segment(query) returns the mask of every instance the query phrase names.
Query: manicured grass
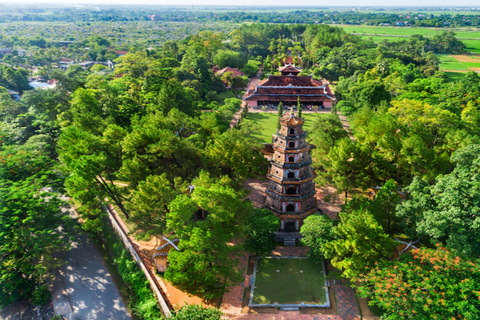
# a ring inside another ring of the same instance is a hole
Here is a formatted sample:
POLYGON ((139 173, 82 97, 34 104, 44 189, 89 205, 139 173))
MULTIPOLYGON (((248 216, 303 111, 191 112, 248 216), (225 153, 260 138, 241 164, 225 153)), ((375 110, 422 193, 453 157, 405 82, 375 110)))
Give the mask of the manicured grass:
POLYGON ((246 117, 247 120, 250 120, 259 128, 253 132, 253 136, 258 139, 260 143, 272 143, 272 134, 276 133, 277 127, 278 115, 273 113, 248 113, 246 117))
POLYGON ((303 302, 307 304, 322 304, 326 302, 326 292, 323 271, 323 267, 321 263, 317 263, 307 258, 299 259, 291 258, 263 258, 258 261, 254 289, 253 303, 258 304, 271 304, 275 303, 282 304, 299 304, 303 302))
MULTIPOLYGON (((246 119, 251 121, 259 127, 259 131, 254 132, 253 136, 257 138, 260 143, 271 143, 272 139, 272 135, 276 132, 277 128, 278 116, 276 113, 266 113, 248 113, 246 119)), ((313 113, 303 113, 302 116, 305 120, 304 128, 308 133, 310 129, 317 114, 313 113)))

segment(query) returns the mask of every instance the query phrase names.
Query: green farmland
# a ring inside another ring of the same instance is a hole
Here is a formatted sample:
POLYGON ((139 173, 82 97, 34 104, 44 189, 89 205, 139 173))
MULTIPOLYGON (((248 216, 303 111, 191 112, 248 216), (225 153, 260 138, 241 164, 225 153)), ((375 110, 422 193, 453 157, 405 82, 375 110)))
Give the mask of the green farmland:
POLYGON ((463 63, 460 62, 453 57, 447 55, 441 54, 443 55, 437 55, 440 60, 440 69, 443 70, 468 71, 469 70, 467 66, 463 63))
POLYGON ((371 26, 348 26, 342 25, 341 27, 345 29, 348 33, 361 34, 382 35, 405 36, 410 36, 416 34, 420 34, 426 36, 433 36, 441 33, 445 31, 451 30, 455 32, 457 37, 462 38, 478 38, 480 41, 480 28, 433 28, 411 27, 393 27, 371 26))
POLYGON ((429 37, 432 37, 445 31, 450 30, 454 31, 456 35, 466 46, 466 51, 476 53, 480 53, 480 28, 433 28, 409 27, 393 27, 371 26, 341 26, 349 33, 361 35, 366 38, 371 38, 378 43, 384 40, 391 41, 398 41, 416 34, 418 34, 429 37))

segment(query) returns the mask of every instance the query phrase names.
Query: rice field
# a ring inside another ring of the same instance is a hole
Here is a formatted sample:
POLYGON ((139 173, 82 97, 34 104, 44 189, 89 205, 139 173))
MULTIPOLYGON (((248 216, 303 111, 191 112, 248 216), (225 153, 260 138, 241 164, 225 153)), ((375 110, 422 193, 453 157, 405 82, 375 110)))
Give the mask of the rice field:
POLYGON ((443 32, 451 30, 455 32, 457 37, 462 38, 471 38, 480 39, 480 28, 473 27, 467 28, 436 28, 414 27, 395 27, 371 26, 357 25, 353 26, 349 25, 341 25, 342 28, 349 33, 358 34, 368 34, 380 36, 384 35, 403 36, 410 36, 416 34, 420 34, 426 36, 434 36, 443 32))
POLYGON ((480 56, 464 55, 438 55, 441 63, 440 69, 446 71, 461 71, 465 72, 472 71, 480 72, 480 56))
POLYGON ((456 37, 466 39, 460 39, 466 46, 466 51, 480 54, 480 28, 473 27, 471 28, 432 28, 410 27, 393 27, 371 26, 340 26, 343 28, 349 33, 360 35, 365 38, 371 38, 377 43, 384 40, 391 41, 398 41, 416 34, 420 34, 428 37, 432 37, 445 31, 451 30, 456 33, 456 37))

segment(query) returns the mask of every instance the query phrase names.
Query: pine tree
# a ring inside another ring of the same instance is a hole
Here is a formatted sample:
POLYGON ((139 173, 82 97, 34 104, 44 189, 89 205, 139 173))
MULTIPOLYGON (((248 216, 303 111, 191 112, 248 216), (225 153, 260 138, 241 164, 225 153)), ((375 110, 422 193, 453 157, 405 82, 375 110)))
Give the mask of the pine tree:
POLYGON ((278 117, 279 117, 277 125, 277 129, 280 129, 281 125, 280 124, 280 119, 282 118, 283 114, 283 105, 281 101, 278 106, 278 117))
POLYGON ((297 113, 298 111, 297 115, 299 118, 302 117, 302 109, 300 101, 300 97, 298 95, 297 104, 297 113))

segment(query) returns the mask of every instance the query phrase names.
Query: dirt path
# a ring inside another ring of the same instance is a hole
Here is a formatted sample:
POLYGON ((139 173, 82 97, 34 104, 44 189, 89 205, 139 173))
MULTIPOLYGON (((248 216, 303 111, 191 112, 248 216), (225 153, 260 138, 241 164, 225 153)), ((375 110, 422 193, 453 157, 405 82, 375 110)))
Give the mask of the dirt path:
POLYGON ((241 107, 235 114, 232 119, 230 123, 230 128, 231 128, 235 127, 238 123, 241 117, 241 113, 243 112, 243 109, 248 107, 244 97, 249 90, 259 81, 259 75, 261 74, 262 70, 262 66, 259 66, 259 71, 255 77, 252 78, 251 77, 247 86, 247 91, 246 89, 245 93, 243 98, 242 96, 242 102, 241 107))

